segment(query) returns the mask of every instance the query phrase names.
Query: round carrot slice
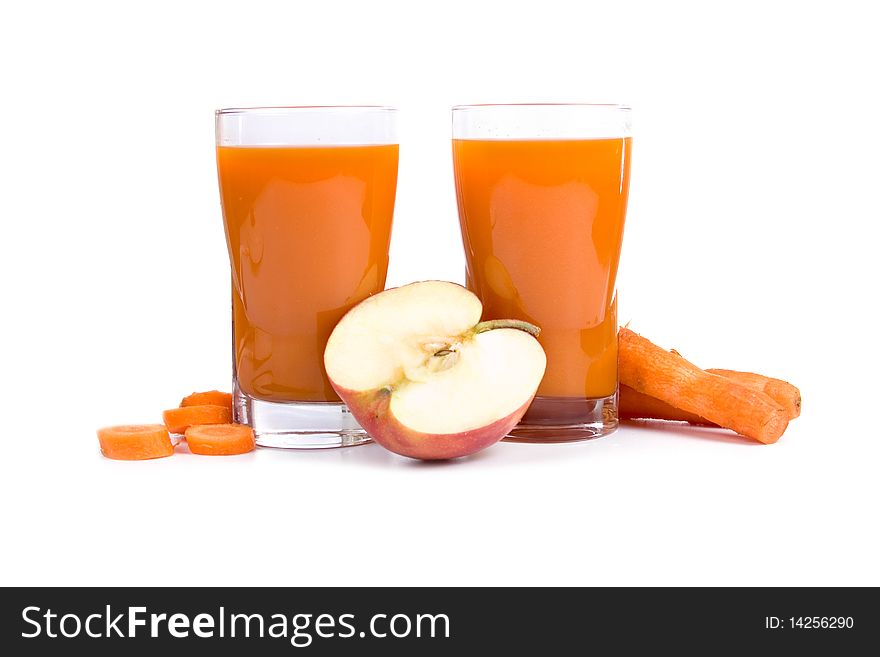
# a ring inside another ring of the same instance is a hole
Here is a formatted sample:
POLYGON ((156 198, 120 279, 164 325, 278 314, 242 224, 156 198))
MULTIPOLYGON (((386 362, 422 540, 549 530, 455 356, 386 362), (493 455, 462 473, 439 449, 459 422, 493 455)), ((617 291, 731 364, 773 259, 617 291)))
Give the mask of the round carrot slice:
POLYGON ((225 423, 219 424, 192 426, 186 430, 185 435, 190 451, 195 454, 206 455, 234 455, 246 453, 255 449, 255 439, 253 429, 247 425, 225 423))
POLYGON ((172 433, 182 434, 191 426, 207 424, 217 424, 228 423, 232 421, 232 413, 231 408, 217 405, 195 405, 166 410, 163 414, 163 420, 168 431, 172 433))
POLYGON ((175 451, 167 430, 162 424, 140 424, 138 425, 121 425, 102 428, 97 430, 97 434, 103 455, 108 458, 122 460, 143 460, 170 456, 175 451))
POLYGON ((232 407, 232 393, 211 390, 213 391, 195 392, 183 398, 180 404, 181 407, 200 405, 212 405, 232 407))

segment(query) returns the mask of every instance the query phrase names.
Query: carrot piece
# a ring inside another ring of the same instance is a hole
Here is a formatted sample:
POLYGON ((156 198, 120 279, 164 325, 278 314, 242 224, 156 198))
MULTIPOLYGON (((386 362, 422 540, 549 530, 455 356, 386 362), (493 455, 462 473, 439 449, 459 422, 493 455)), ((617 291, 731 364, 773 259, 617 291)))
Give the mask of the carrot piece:
POLYGON ((621 419, 654 419, 686 422, 697 425, 712 424, 703 418, 695 414, 685 412, 653 397, 639 392, 628 386, 621 384, 619 388, 618 414, 621 419))
MULTIPOLYGON (((714 425, 705 419, 638 392, 625 385, 621 385, 619 392, 619 415, 621 419, 656 419, 686 422, 697 425, 714 425)), ((782 406, 786 411, 790 421, 800 415, 801 398, 799 389, 786 381, 754 373, 722 369, 706 369, 710 373, 720 375, 746 386, 765 393, 782 406)), ((672 349, 672 353, 679 354, 672 349)))
POLYGON ((141 424, 139 425, 123 425, 106 427, 96 430, 103 456, 108 458, 122 460, 143 460, 170 456, 175 451, 167 430, 162 424, 141 424))
POLYGON ((213 424, 194 426, 189 427, 185 433, 187 443, 191 452, 195 454, 206 455, 234 455, 246 453, 255 449, 255 440, 254 433, 251 427, 245 425, 225 423, 227 424, 213 424))
POLYGON ((179 407, 184 407, 198 405, 208 405, 227 406, 232 409, 232 393, 213 390, 212 391, 194 392, 182 399, 179 407))
POLYGON ((163 412, 163 420, 168 431, 172 433, 183 434, 188 427, 196 425, 228 423, 232 421, 232 415, 231 408, 215 405, 196 405, 170 409, 163 412))
POLYGON ((786 409, 790 420, 799 417, 801 409, 801 394, 797 387, 783 380, 765 376, 754 373, 723 369, 707 369, 708 372, 726 377, 744 385, 763 391, 786 409))
POLYGON ((666 351, 628 329, 624 328, 618 333, 620 382, 636 390, 684 411, 697 415, 713 423, 764 443, 776 442, 788 426, 788 414, 783 407, 766 394, 719 375, 705 372, 677 354, 666 351))

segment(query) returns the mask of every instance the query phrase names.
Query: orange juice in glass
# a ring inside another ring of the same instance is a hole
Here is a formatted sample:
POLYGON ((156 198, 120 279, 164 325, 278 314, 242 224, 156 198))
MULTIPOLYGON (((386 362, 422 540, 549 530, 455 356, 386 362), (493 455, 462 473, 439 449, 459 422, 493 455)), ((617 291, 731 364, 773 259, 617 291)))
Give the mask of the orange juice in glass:
POLYGON ((394 110, 380 107, 294 107, 219 110, 216 115, 218 177, 232 274, 234 397, 235 420, 253 426, 259 445, 308 448, 355 445, 368 439, 331 388, 323 367, 323 351, 332 328, 353 305, 384 288, 398 168, 398 147, 395 135, 394 110))
POLYGON ((484 319, 519 317, 541 327, 540 341, 547 355, 547 370, 532 406, 509 438, 526 441, 551 442, 585 439, 607 434, 617 427, 617 313, 616 280, 628 196, 631 147, 629 108, 617 105, 487 105, 458 107, 453 110, 453 156, 458 207, 467 264, 467 286, 479 296, 484 306, 484 319))

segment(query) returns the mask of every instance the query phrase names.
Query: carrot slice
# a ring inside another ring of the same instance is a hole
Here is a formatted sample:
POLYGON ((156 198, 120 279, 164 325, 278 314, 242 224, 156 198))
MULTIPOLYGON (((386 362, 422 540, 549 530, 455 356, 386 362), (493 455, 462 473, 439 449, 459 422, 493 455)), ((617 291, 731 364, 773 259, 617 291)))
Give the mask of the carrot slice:
POLYGON ((97 430, 97 434, 103 455, 108 458, 122 460, 143 460, 170 456, 175 452, 167 430, 162 424, 141 424, 139 425, 121 425, 102 428, 97 430))
POLYGON ((195 454, 204 455, 234 455, 246 453, 255 449, 255 440, 254 433, 251 427, 243 424, 216 424, 192 426, 186 430, 185 435, 190 451, 195 454))
POLYGON ((620 382, 642 393, 689 413, 697 415, 713 423, 764 443, 775 443, 787 428, 789 417, 785 408, 765 393, 746 386, 723 376, 706 372, 675 353, 667 351, 624 327, 619 333, 619 374, 620 382))
POLYGON ((196 392, 190 394, 183 398, 180 404, 181 407, 200 405, 212 405, 232 407, 232 393, 213 390, 212 391, 196 392))
POLYGON ((232 421, 232 415, 231 408, 215 405, 195 405, 165 410, 163 414, 163 420, 168 431, 172 433, 182 434, 191 426, 209 424, 217 424, 228 423, 232 421))

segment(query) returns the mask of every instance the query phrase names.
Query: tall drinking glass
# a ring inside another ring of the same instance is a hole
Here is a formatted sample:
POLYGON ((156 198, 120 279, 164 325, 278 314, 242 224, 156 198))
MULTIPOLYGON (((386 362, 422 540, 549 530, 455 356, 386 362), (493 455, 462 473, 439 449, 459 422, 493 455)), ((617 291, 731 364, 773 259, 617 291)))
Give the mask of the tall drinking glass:
POLYGON ((385 107, 282 107, 217 110, 216 115, 217 162, 221 202, 232 273, 233 389, 235 421, 253 426, 259 445, 296 448, 336 447, 362 443, 369 439, 333 390, 323 369, 323 351, 334 325, 352 306, 384 288, 398 168, 395 111, 385 107))
POLYGON ((453 109, 453 156, 459 216, 467 263, 467 285, 484 303, 484 319, 513 318, 526 319, 542 328, 539 339, 547 354, 547 370, 534 402, 510 438, 533 442, 553 442, 585 439, 611 433, 617 426, 617 313, 616 280, 627 204, 631 150, 630 109, 621 105, 466 105, 453 109))

